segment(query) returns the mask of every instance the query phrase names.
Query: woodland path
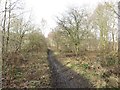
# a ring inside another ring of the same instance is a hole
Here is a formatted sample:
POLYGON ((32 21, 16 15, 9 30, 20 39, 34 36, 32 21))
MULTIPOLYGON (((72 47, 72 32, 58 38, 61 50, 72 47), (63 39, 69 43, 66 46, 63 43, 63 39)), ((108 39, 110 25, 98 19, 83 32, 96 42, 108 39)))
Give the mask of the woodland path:
POLYGON ((88 80, 79 74, 67 67, 61 64, 55 57, 53 53, 53 50, 52 52, 49 48, 48 51, 48 58, 49 64, 51 71, 51 78, 52 76, 51 81, 53 89, 54 88, 91 88, 92 86, 92 84, 90 84, 89 80, 88 80))

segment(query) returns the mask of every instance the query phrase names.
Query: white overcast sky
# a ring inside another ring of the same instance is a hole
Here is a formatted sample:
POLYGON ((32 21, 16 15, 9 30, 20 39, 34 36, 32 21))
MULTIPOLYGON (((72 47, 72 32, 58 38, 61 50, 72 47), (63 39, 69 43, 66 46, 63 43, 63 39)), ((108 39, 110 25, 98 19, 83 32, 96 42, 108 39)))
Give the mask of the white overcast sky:
POLYGON ((41 23, 41 19, 44 18, 47 22, 47 26, 45 30, 44 31, 45 36, 49 35, 48 34, 51 30, 51 28, 54 28, 56 26, 54 18, 56 17, 54 16, 56 16, 64 12, 65 12, 65 10, 69 7, 73 6, 84 7, 84 6, 88 8, 88 6, 90 10, 94 9, 99 2, 109 1, 113 1, 115 2, 120 0, 25 0, 25 8, 26 10, 30 10, 32 11, 32 15, 31 13, 33 21, 37 24, 40 24, 41 23))

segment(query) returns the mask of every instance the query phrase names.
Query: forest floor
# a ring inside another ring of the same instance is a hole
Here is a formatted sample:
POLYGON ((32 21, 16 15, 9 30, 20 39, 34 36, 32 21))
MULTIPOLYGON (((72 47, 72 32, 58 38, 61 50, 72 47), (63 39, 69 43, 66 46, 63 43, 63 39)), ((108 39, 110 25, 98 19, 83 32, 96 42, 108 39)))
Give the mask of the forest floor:
POLYGON ((73 54, 73 56, 69 54, 67 55, 68 54, 62 55, 64 54, 59 54, 59 55, 50 50, 48 53, 48 56, 46 52, 36 52, 22 53, 18 53, 14 52, 9 54, 6 59, 3 60, 3 83, 2 81, 3 88, 92 88, 90 87, 100 88, 108 86, 114 87, 118 87, 119 83, 120 84, 119 80, 118 75, 120 75, 120 71, 117 66, 117 68, 112 68, 108 67, 106 68, 101 66, 100 61, 100 56, 99 56, 94 53, 88 53, 85 55, 80 56, 76 58, 73 54))
POLYGON ((47 59, 47 54, 43 52, 37 52, 39 53, 34 52, 24 53, 20 53, 12 52, 14 53, 10 53, 5 60, 3 64, 3 78, 2 87, 5 88, 50 88, 51 86, 50 77, 51 79, 50 75, 50 72, 47 59))
POLYGON ((52 87, 57 88, 88 88, 92 87, 92 84, 89 82, 90 81, 79 74, 67 67, 58 61, 55 57, 52 51, 50 51, 48 55, 48 59, 50 66, 50 68, 52 72, 51 71, 52 77, 52 87))
POLYGON ((108 87, 119 87, 119 76, 120 74, 119 67, 115 66, 117 65, 113 66, 109 66, 105 67, 101 66, 101 63, 100 63, 102 59, 104 62, 104 59, 100 58, 102 57, 98 55, 100 54, 93 52, 89 52, 91 53, 86 53, 83 55, 79 55, 76 60, 76 56, 75 56, 71 54, 60 55, 56 55, 57 57, 58 59, 59 57, 59 62, 64 66, 68 68, 69 68, 75 72, 79 74, 83 77, 86 78, 92 83, 93 87, 98 88, 105 87, 103 88, 108 87))

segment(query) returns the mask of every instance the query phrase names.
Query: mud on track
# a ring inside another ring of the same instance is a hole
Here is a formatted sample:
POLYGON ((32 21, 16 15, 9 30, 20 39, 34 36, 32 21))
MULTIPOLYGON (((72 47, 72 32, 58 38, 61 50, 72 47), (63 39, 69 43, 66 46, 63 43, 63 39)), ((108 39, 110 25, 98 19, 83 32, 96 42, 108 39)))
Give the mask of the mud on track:
POLYGON ((67 67, 61 64, 54 56, 53 52, 50 50, 48 50, 48 58, 49 64, 51 71, 51 79, 52 87, 55 88, 91 88, 92 86, 92 85, 87 79, 83 77, 79 74, 78 74, 74 71, 67 67))

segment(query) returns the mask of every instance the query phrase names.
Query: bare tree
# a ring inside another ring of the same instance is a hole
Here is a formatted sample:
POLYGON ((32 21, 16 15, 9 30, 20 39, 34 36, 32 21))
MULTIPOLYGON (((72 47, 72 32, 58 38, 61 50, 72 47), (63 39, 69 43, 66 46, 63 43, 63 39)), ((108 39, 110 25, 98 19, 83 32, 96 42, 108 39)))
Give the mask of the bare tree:
POLYGON ((63 16, 63 17, 62 19, 58 18, 58 22, 57 22, 60 26, 68 35, 68 36, 74 44, 75 52, 77 57, 80 47, 80 43, 81 43, 84 38, 85 40, 85 37, 88 37, 89 32, 88 28, 89 28, 88 20, 86 19, 88 19, 88 15, 85 10, 82 10, 80 11, 74 8, 70 9, 70 10, 67 14, 67 16, 63 16))

